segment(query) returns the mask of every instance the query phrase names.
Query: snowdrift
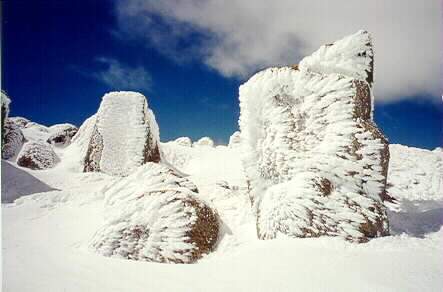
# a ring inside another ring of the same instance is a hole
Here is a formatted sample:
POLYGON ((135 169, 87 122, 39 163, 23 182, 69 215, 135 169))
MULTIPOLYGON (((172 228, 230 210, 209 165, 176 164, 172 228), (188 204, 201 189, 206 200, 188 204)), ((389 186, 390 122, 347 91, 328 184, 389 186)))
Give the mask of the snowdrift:
POLYGON ((148 107, 146 98, 141 93, 120 91, 106 94, 103 98, 95 118, 95 124, 90 138, 88 148, 84 162, 84 172, 100 171, 111 175, 122 176, 126 176, 133 172, 137 167, 148 162, 160 162, 159 137, 158 127, 153 113, 148 107))
POLYGON ((258 73, 240 87, 240 115, 241 141, 244 152, 243 162, 250 186, 250 196, 256 210, 258 236, 263 239, 274 238, 282 234, 297 237, 316 237, 324 235, 339 236, 353 241, 364 242, 370 238, 389 234, 389 230, 385 207, 381 201, 386 195, 386 180, 389 156, 388 143, 371 119, 373 59, 371 39, 367 32, 361 31, 330 45, 323 46, 311 56, 304 59, 298 66, 267 69, 258 73))
POLYGON ((213 250, 218 239, 219 225, 217 213, 196 196, 197 189, 195 185, 172 170, 160 164, 148 163, 137 169, 135 173, 119 181, 105 192, 105 225, 98 231, 93 240, 92 247, 103 255, 138 260, 167 263, 191 263, 213 250))

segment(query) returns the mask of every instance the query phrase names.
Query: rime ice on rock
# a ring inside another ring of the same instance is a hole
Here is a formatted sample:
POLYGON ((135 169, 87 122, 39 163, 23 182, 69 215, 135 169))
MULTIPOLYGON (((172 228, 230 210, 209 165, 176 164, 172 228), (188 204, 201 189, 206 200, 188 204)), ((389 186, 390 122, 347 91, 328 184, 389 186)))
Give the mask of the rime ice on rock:
POLYGON ((78 130, 74 125, 70 124, 60 124, 49 127, 51 133, 52 133, 47 140, 47 142, 53 145, 58 146, 66 146, 70 144, 73 137, 74 137, 78 130))
POLYGON ((32 169, 37 170, 45 169, 54 167, 57 162, 58 162, 58 158, 56 154, 53 150, 50 144, 42 141, 31 141, 24 144, 17 158, 17 164, 20 166, 32 169))
POLYGON ((239 131, 235 131, 230 137, 228 146, 231 148, 234 148, 239 146, 240 144, 240 137, 241 135, 239 131))
POLYGON ((100 107, 95 117, 95 123, 89 143, 84 165, 84 172, 99 171, 112 175, 123 176, 128 175, 139 166, 148 162, 160 162, 159 137, 158 127, 153 113, 148 107, 147 100, 142 94, 134 92, 112 92, 105 95, 102 100, 100 107))
POLYGON ((17 126, 21 128, 21 129, 26 127, 31 121, 29 119, 22 117, 9 117, 9 120, 13 121, 17 126))
POLYGON ((17 155, 24 143, 25 139, 23 134, 19 126, 8 118, 5 123, 4 128, 4 138, 2 148, 2 159, 10 159, 17 155))
POLYGON ((9 106, 11 101, 4 91, 2 89, 1 94, 1 126, 2 144, 4 141, 3 142, 4 135, 4 126, 9 114, 9 106))
POLYGON ((219 225, 217 214, 208 206, 195 196, 197 189, 194 184, 163 165, 154 163, 148 163, 138 168, 132 175, 122 179, 105 191, 105 224, 95 235, 91 244, 92 248, 101 254, 107 256, 146 261, 168 263, 191 263, 213 250, 218 238, 219 225))
POLYGON ((199 141, 194 142, 194 145, 197 146, 203 146, 214 147, 214 143, 212 139, 209 137, 203 137, 198 140, 199 141))
POLYGON ((324 46, 297 66, 267 69, 256 74, 240 87, 240 117, 241 141, 244 151, 243 163, 250 185, 250 196, 256 210, 258 235, 262 239, 276 238, 280 233, 295 237, 340 236, 353 241, 365 241, 373 237, 387 235, 389 231, 385 207, 382 202, 386 195, 386 180, 389 156, 388 143, 371 119, 373 55, 370 35, 364 30, 333 44, 324 46))
POLYGON ((190 138, 188 137, 180 137, 178 138, 177 138, 174 142, 181 146, 191 147, 192 146, 192 142, 190 138))

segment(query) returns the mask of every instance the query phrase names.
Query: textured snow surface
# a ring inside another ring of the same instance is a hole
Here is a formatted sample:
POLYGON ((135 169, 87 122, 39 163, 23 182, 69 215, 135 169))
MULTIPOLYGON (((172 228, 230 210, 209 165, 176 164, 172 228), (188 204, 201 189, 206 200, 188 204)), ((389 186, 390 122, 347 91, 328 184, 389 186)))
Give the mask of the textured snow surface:
MULTIPOLYGON (((195 197, 196 186, 188 180, 181 177, 170 169, 162 165, 153 163, 147 163, 141 167, 133 174, 121 180, 104 192, 105 202, 105 224, 96 234, 92 244, 93 248, 105 256, 115 256, 124 258, 158 262, 188 263, 194 260, 194 255, 199 248, 190 236, 192 229, 197 223, 198 218, 197 209, 190 203, 191 199, 204 208, 204 203, 195 197)), ((215 233, 213 238, 207 238, 208 242, 216 242, 219 233, 215 233)))
POLYGON ((228 146, 231 147, 231 148, 240 146, 241 136, 240 132, 239 131, 235 131, 230 137, 228 146))
POLYGON ((31 141, 24 144, 20 152, 17 157, 17 164, 21 166, 33 169, 45 169, 54 167, 58 161, 58 157, 50 145, 50 144, 40 141, 31 141))
POLYGON ((8 119, 12 121, 16 124, 21 128, 25 128, 27 124, 31 122, 29 119, 22 117, 9 117, 8 119))
MULTIPOLYGON (((9 174, 16 179, 8 180, 10 187, 26 194, 11 204, 2 204, 3 236, 2 250, 3 264, 3 291, 172 291, 305 291, 443 291, 442 241, 443 235, 441 216, 443 193, 435 193, 435 199, 414 194, 417 199, 410 201, 400 196, 413 197, 406 190, 397 196, 400 211, 390 212, 391 236, 374 239, 364 244, 353 244, 337 238, 326 237, 309 239, 285 238, 265 241, 257 239, 255 217, 250 214, 250 204, 245 189, 247 184, 241 170, 240 149, 224 147, 185 147, 169 142, 161 144, 171 152, 176 148, 176 157, 183 157, 182 171, 189 173, 188 179, 198 186, 200 199, 208 202, 216 208, 224 225, 220 240, 215 251, 194 265, 169 265, 116 259, 98 255, 90 249, 91 238, 105 223, 107 199, 105 195, 118 184, 119 178, 100 173, 82 173, 78 166, 79 153, 74 143, 66 148, 55 149, 62 160, 54 169, 39 171, 24 169, 6 161, 13 171, 2 165, 2 176, 9 174), (55 190, 46 191, 42 188, 32 186, 36 179, 55 190), (19 170, 23 175, 15 175, 19 170)), ((419 162, 438 156, 437 152, 414 149, 409 153, 419 162)), ((398 158, 412 149, 404 147, 391 147, 392 164, 401 165, 404 160, 398 158)), ((396 179, 402 181, 413 169, 405 167, 398 169, 396 179)), ((128 187, 135 189, 138 183, 134 180, 128 187)), ((429 182, 433 174, 426 172, 429 182)), ((2 185, 2 195, 5 196, 5 189, 2 185)), ((396 181, 389 179, 395 185, 396 181)))
POLYGON ((357 81, 355 72, 363 73, 368 67, 359 66, 362 57, 350 57, 367 51, 368 34, 363 32, 344 39, 329 47, 330 53, 314 53, 313 58, 323 65, 317 66, 315 61, 300 64, 299 70, 291 67, 271 68, 258 73, 240 87, 240 125, 244 167, 250 183, 250 195, 257 211, 257 227, 260 238, 274 238, 281 234, 305 237, 328 235, 341 236, 354 241, 385 234, 388 230, 385 208, 379 198, 384 193, 385 181, 382 165, 383 158, 382 153, 387 144, 377 136, 378 132, 370 118, 370 87, 366 81, 357 81), (335 67, 328 70, 329 59, 334 64, 346 61, 344 69, 355 63, 354 72, 340 71, 338 75, 335 67), (344 54, 344 59, 333 57, 344 54), (347 55, 348 50, 353 54, 347 55))
POLYGON ((175 142, 179 145, 183 146, 192 147, 192 140, 188 137, 180 137, 176 139, 175 142))
POLYGON ((125 176, 133 172, 136 168, 144 163, 149 155, 149 152, 156 148, 159 140, 159 134, 158 127, 153 113, 148 107, 146 98, 142 94, 134 92, 126 92, 125 91, 108 93, 103 98, 96 116, 96 124, 89 147, 98 147, 97 153, 93 152, 94 156, 88 158, 94 160, 98 165, 98 170, 112 175, 125 176))

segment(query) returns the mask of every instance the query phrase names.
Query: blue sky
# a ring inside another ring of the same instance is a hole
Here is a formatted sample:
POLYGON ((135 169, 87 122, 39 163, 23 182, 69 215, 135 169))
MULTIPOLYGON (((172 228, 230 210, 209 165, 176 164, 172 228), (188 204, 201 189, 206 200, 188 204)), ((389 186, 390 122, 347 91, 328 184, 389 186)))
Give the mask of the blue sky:
MULTIPOLYGON (((152 7, 136 7, 136 11, 143 11, 149 18, 148 27, 145 31, 146 20, 138 15, 127 18, 126 13, 134 13, 122 10, 120 1, 7 1, 3 1, 2 86, 12 98, 12 115, 25 116, 34 121, 48 125, 56 123, 69 122, 79 125, 97 110, 103 94, 115 89, 140 91, 146 95, 159 123, 162 141, 182 136, 188 136, 194 139, 204 136, 209 136, 219 143, 227 142, 231 133, 238 129, 237 121, 239 116, 238 95, 238 86, 248 78, 249 71, 269 64, 261 63, 260 52, 250 52, 257 55, 256 59, 248 60, 214 51, 214 47, 223 48, 227 40, 212 35, 222 34, 218 29, 203 23, 193 23, 182 16, 166 16, 156 12, 152 7)), ((391 142, 432 149, 441 145, 442 129, 441 108, 435 91, 427 91, 425 85, 410 87, 415 89, 404 93, 381 83, 385 95, 391 98, 376 103, 375 119, 391 142)), ((402 85, 402 80, 392 79, 390 83, 402 85)), ((376 74, 376 80, 383 77, 376 74)), ((271 54, 275 51, 266 51, 271 54)))

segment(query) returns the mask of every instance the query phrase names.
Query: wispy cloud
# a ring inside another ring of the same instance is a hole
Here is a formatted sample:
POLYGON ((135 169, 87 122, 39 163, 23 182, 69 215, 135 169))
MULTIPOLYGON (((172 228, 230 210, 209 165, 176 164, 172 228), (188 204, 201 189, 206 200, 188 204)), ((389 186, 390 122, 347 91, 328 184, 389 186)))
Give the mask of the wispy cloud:
POLYGON ((140 66, 136 67, 131 67, 123 64, 115 59, 102 57, 97 59, 97 62, 101 63, 105 67, 101 71, 93 73, 93 77, 107 85, 114 90, 130 90, 149 91, 152 85, 152 79, 150 73, 140 66))
POLYGON ((126 36, 140 40, 176 60, 182 60, 188 58, 199 60, 226 76, 233 76, 244 79, 258 69, 271 65, 296 63, 305 55, 310 53, 324 43, 330 42, 361 29, 369 30, 374 37, 376 59, 376 100, 381 101, 392 101, 418 94, 429 94, 440 96, 441 37, 440 0, 371 0, 338 0, 334 1, 288 0, 273 1, 249 0, 240 1, 234 0, 191 0, 187 1, 171 0, 160 1, 150 0, 115 0, 119 30, 126 36))

